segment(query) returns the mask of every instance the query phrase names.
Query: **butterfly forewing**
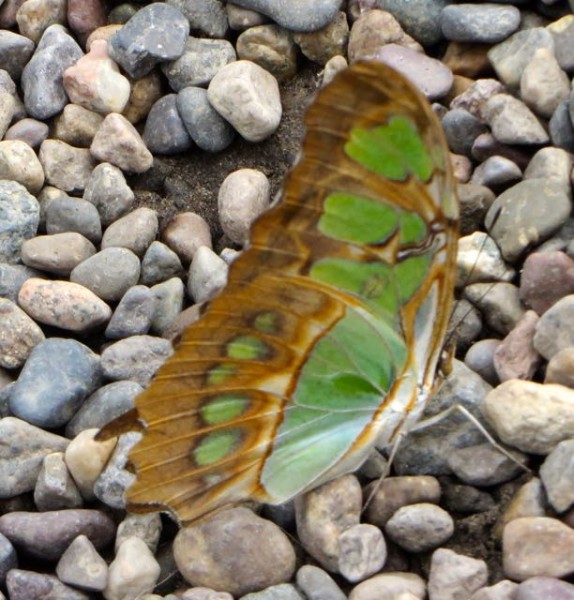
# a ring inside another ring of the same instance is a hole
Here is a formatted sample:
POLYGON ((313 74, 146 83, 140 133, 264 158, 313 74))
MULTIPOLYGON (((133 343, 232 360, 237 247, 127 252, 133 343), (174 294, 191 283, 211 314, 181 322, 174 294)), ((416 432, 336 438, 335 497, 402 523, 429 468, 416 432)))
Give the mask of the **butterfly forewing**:
MULTIPOLYGON (((186 330, 175 352, 136 403, 138 421, 144 426, 144 436, 129 455, 138 478, 127 492, 129 510, 168 509, 184 524, 224 505, 250 499, 278 504, 331 478, 357 468, 376 443, 389 443, 406 422, 417 415, 432 387, 452 302, 458 214, 448 152, 439 124, 425 98, 399 74, 380 64, 365 62, 346 70, 321 92, 306 118, 307 133, 301 160, 287 177, 282 201, 253 225, 250 248, 233 264, 226 289, 211 302, 200 321, 186 330)), ((111 423, 108 435, 123 430, 111 423)))

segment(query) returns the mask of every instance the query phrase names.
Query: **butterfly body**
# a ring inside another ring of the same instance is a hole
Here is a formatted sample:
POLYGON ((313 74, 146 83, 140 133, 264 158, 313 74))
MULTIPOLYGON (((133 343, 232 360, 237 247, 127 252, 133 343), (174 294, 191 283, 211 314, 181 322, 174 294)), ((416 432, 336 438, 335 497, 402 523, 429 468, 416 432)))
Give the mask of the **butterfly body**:
MULTIPOLYGON (((231 267, 227 289, 210 303, 202 318, 184 332, 175 353, 160 370, 150 387, 138 398, 135 415, 145 434, 129 455, 138 477, 127 493, 129 510, 168 509, 186 524, 223 505, 249 499, 278 504, 335 477, 358 468, 374 446, 389 443, 418 416, 431 392, 450 311, 454 284, 458 213, 447 149, 438 121, 422 95, 397 73, 382 65, 365 63, 353 66, 322 91, 306 117, 307 134, 301 159, 287 178, 282 201, 260 218, 253 227, 250 246, 231 267)), ((123 431, 126 420, 106 427, 108 436, 123 431)))

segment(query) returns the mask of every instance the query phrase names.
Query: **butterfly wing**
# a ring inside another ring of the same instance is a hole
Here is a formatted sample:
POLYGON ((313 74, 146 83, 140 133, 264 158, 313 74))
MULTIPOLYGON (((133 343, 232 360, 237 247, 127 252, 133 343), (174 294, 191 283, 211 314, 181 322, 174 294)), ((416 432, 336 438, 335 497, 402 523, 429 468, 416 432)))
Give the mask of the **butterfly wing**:
POLYGON ((451 307, 454 278, 458 212, 447 147, 437 119, 423 96, 397 72, 378 63, 361 63, 340 74, 320 94, 306 117, 307 132, 301 159, 287 178, 282 201, 253 224, 250 247, 231 266, 227 288, 210 303, 201 319, 184 332, 174 354, 159 371, 153 382, 138 398, 132 416, 107 426, 102 435, 113 435, 139 424, 145 434, 129 455, 138 478, 127 492, 129 511, 170 510, 182 522, 190 522, 223 505, 249 499, 278 504, 333 477, 357 468, 375 444, 390 442, 408 418, 416 417, 431 389, 451 307))

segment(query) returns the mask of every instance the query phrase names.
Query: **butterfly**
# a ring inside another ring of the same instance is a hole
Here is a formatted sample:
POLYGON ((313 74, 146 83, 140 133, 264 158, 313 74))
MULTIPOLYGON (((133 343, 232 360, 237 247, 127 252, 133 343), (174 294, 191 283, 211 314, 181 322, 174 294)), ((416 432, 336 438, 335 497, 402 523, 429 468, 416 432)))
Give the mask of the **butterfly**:
POLYGON ((144 433, 128 457, 137 478, 126 493, 129 512, 168 511, 186 525, 224 506, 250 500, 277 505, 359 467, 375 446, 390 444, 419 417, 433 388, 452 303, 458 230, 458 208, 448 149, 438 120, 423 95, 401 75, 381 63, 358 63, 341 73, 319 93, 306 118, 306 135, 301 158, 286 179, 281 201, 253 224, 249 248, 232 264, 226 289, 209 303, 200 320, 186 329, 178 340, 174 355, 162 366, 149 387, 136 400, 136 408, 103 428, 100 439, 135 429, 144 433))

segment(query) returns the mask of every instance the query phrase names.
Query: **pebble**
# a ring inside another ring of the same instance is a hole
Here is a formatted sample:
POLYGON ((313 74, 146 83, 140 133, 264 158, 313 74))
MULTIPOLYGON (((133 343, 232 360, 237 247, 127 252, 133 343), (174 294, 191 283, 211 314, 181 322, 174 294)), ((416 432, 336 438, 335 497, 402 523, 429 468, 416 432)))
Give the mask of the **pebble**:
POLYGON ((574 390, 555 384, 540 384, 528 381, 510 380, 493 389, 484 399, 482 406, 483 414, 503 442, 528 453, 545 455, 552 451, 558 443, 574 435, 574 390))
POLYGON ((574 61, 569 51, 571 47, 572 40, 574 39, 574 19, 571 15, 567 15, 549 24, 546 28, 551 34, 554 42, 554 49, 555 55, 561 68, 570 73, 574 68, 574 61))
POLYGON ((470 347, 465 356, 464 361, 467 366, 478 374, 487 382, 491 385, 495 385, 499 383, 498 376, 494 367, 494 355, 497 348, 500 343, 498 339, 487 338, 476 342, 470 347))
POLYGON ((82 496, 87 501, 95 500, 94 485, 113 452, 117 442, 116 438, 101 442, 94 439, 99 429, 87 429, 77 434, 69 443, 65 451, 64 460, 82 496))
POLYGON ((428 551, 441 545, 451 537, 454 531, 454 523, 451 516, 443 509, 434 504, 426 503, 419 503, 400 507, 385 524, 384 531, 392 541, 407 551, 416 553, 428 551))
POLYGON ((227 282, 228 269, 228 265, 207 246, 200 246, 196 252, 190 265, 187 288, 188 294, 197 304, 211 299, 219 293, 225 286, 227 282))
POLYGON ((521 16, 520 11, 515 6, 505 6, 489 4, 474 4, 469 3, 464 4, 445 6, 440 15, 440 23, 442 33, 446 39, 461 42, 467 42, 493 44, 502 41, 517 30, 520 24, 521 16))
POLYGON ((126 248, 138 256, 143 256, 150 244, 154 241, 158 231, 159 225, 158 217, 156 211, 145 207, 141 207, 118 219, 107 228, 102 239, 102 249, 113 247, 119 247, 126 248))
POLYGON ((57 275, 68 276, 75 266, 96 253, 96 249, 92 243, 81 234, 74 232, 63 233, 34 237, 24 242, 21 249, 21 259, 27 266, 39 269, 57 275))
POLYGON ((229 174, 224 180, 219 190, 218 197, 218 213, 221 226, 225 234, 235 243, 244 245, 248 242, 250 229, 256 218, 268 209, 270 204, 270 182, 263 172, 253 169, 240 169, 229 174))
POLYGON ((290 584, 277 584, 279 585, 270 586, 259 592, 250 593, 242 596, 242 600, 304 600, 304 599, 295 587, 290 584))
POLYGON ((193 37, 188 37, 185 43, 185 48, 183 53, 177 60, 162 64, 161 69, 167 78, 173 91, 179 92, 191 86, 207 86, 218 71, 226 65, 236 60, 236 53, 234 47, 229 41, 220 39, 208 39, 193 37))
POLYGON ((547 48, 539 48, 534 54, 522 73, 520 84, 520 94, 522 99, 535 113, 544 118, 549 119, 562 101, 566 100, 570 93, 570 82, 568 76, 560 67, 554 55, 553 51, 547 48))
POLYGON ((517 260, 527 248, 547 238, 564 224, 570 214, 571 204, 568 194, 560 183, 553 179, 529 179, 516 184, 504 192, 497 198, 488 211, 485 222, 488 232, 498 245, 504 258, 510 262, 517 260), (548 205, 552 205, 552 211, 548 210, 548 205))
POLYGON ((179 258, 176 253, 163 243, 158 241, 153 241, 146 250, 141 263, 141 283, 145 285, 152 285, 168 279, 172 277, 181 275, 183 271, 183 267, 179 258))
POLYGON ((452 471, 462 482, 479 487, 489 487, 510 481, 522 472, 521 463, 526 462, 526 457, 516 452, 510 453, 511 459, 490 443, 484 443, 477 445, 454 449, 449 458, 448 463, 452 471))
POLYGON ((349 600, 397 600, 401 599, 410 600, 423 600, 426 596, 425 583, 421 577, 413 573, 399 572, 393 572, 376 575, 354 587, 349 596, 349 600))
POLYGON ((132 537, 124 540, 118 549, 114 560, 110 563, 107 583, 103 593, 105 600, 123 600, 127 598, 136 598, 144 593, 153 591, 160 574, 160 566, 157 562, 145 543, 137 537, 132 537))
POLYGON ((66 426, 66 436, 72 438, 87 429, 99 428, 133 408, 134 404, 134 398, 144 389, 138 384, 131 381, 118 381, 102 386, 87 398, 66 426))
POLYGON ((479 309, 488 325, 497 332, 503 335, 508 335, 524 315, 525 309, 520 301, 518 288, 511 283, 503 282, 494 283, 476 283, 466 286, 464 290, 464 296, 479 309))
POLYGON ((379 528, 369 524, 359 524, 346 529, 339 537, 340 554, 338 560, 338 570, 344 578, 353 583, 359 582, 380 571, 384 565, 387 557, 387 550, 383 534, 379 528))
POLYGON ((535 27, 515 33, 502 42, 492 47, 488 53, 488 57, 502 83, 512 88, 518 88, 522 74, 524 70, 538 48, 546 48, 553 52, 554 46, 554 41, 551 33, 543 27, 535 27))
POLYGON ((209 37, 216 38, 220 38, 224 37, 228 29, 228 25, 226 12, 220 0, 167 0, 167 3, 175 7, 181 11, 190 24, 191 30, 199 30, 204 33, 209 37))
POLYGON ((183 309, 184 303, 184 285, 181 279, 175 276, 167 281, 156 284, 150 289, 155 299, 155 308, 151 324, 151 332, 157 335, 163 335, 172 325, 183 309))
POLYGON ((11 300, 4 298, 0 298, 0 329, 3 333, 0 337, 0 366, 9 369, 15 369, 20 367, 25 363, 33 349, 46 338, 38 325, 20 308, 11 300))
POLYGON ((99 0, 67 0, 67 17, 68 25, 77 36, 84 43, 91 32, 100 27, 105 25, 107 21, 105 11, 104 3, 99 0))
POLYGON ((560 148, 550 147, 546 147, 537 151, 531 159, 524 173, 524 179, 549 178, 556 179, 566 187, 569 188, 570 184, 570 175, 572 168, 572 157, 564 150, 560 148))
POLYGON ((13 416, 6 416, 0 420, 0 437, 3 441, 0 451, 0 498, 10 498, 33 490, 45 456, 51 453, 65 450, 69 442, 66 438, 47 432, 13 416))
POLYGON ((91 330, 108 321, 112 312, 109 306, 88 289, 75 283, 64 281, 50 281, 37 278, 30 278, 23 283, 18 294, 18 304, 36 321, 70 331, 83 332, 91 330))
POLYGON ((65 71, 63 75, 63 84, 70 101, 87 109, 105 115, 112 112, 121 113, 127 105, 131 91, 128 79, 121 74, 117 65, 110 58, 108 54, 108 43, 103 40, 94 40, 88 53, 65 71))
POLYGON ((496 503, 491 494, 486 491, 477 489, 478 488, 468 485, 455 484, 445 487, 444 502, 443 506, 451 513, 457 513, 470 515, 490 511, 496 508, 496 503))
POLYGON ((226 6, 226 10, 229 28, 236 31, 242 31, 250 27, 262 24, 268 20, 263 14, 248 9, 242 8, 229 2, 226 6))
POLYGON ((130 123, 137 124, 147 116, 153 105, 161 96, 163 92, 163 81, 160 74, 154 70, 140 79, 131 81, 132 90, 130 98, 127 106, 124 110, 123 115, 130 123))
POLYGON ((494 187, 516 182, 522 178, 522 173, 520 169, 514 162, 507 158, 502 156, 492 156, 488 158, 474 170, 471 180, 472 183, 489 187, 494 187))
POLYGON ((61 557, 56 567, 56 573, 58 577, 62 582, 89 592, 98 592, 104 590, 108 577, 108 566, 104 559, 100 556, 88 537, 84 535, 79 535, 71 543, 61 557))
POLYGON ((99 162, 108 162, 122 170, 128 172, 142 173, 150 169, 153 163, 153 156, 144 143, 138 132, 126 118, 116 113, 111 113, 105 117, 93 140, 89 150, 99 162))
POLYGON ((253 142, 263 141, 275 132, 279 125, 282 113, 280 94, 277 80, 263 68, 249 61, 240 60, 231 63, 221 68, 211 81, 208 88, 208 100, 215 109, 224 118, 247 140, 253 142))
POLYGON ((7 538, 0 534, 0 584, 4 586, 7 574, 11 569, 15 569, 17 566, 17 557, 15 549, 7 538))
POLYGON ((70 275, 70 281, 83 286, 91 291, 104 301, 119 301, 129 288, 137 284, 140 274, 140 265, 138 257, 128 248, 109 247, 102 250, 84 261, 74 268, 70 275))
POLYGON ((125 493, 127 489, 135 480, 135 474, 127 470, 126 466, 128 459, 128 454, 133 447, 141 438, 140 432, 131 432, 121 435, 118 439, 112 454, 104 468, 98 476, 93 486, 93 493, 96 498, 105 505, 114 509, 121 510, 126 510, 125 493))
POLYGON ((37 46, 33 56, 23 69, 21 83, 24 95, 24 102, 28 116, 41 120, 45 120, 59 113, 68 103, 68 98, 65 91, 62 78, 64 71, 82 57, 83 53, 80 47, 62 25, 55 24, 49 26, 44 32, 37 46))
POLYGON ((550 308, 543 314, 537 324, 533 342, 535 349, 545 358, 549 360, 556 354, 562 350, 574 345, 574 330, 571 325, 574 312, 574 294, 570 294, 560 299, 550 308))
POLYGON ((558 513, 562 513, 569 509, 574 503, 574 439, 561 441, 550 453, 546 458, 540 469, 540 476, 548 497, 549 502, 558 513))
POLYGON ((40 191, 44 183, 45 178, 43 166, 31 147, 23 141, 19 140, 5 140, 0 142, 0 179, 9 180, 22 184, 30 193, 35 194, 40 191))
POLYGON ((553 356, 548 363, 544 383, 555 383, 572 388, 574 388, 574 347, 568 347, 553 355, 553 356))
POLYGON ((504 580, 492 586, 484 587, 475 592, 470 598, 470 600, 516 600, 516 591, 519 585, 509 580, 504 580))
POLYGON ((556 519, 547 517, 523 517, 511 521, 504 527, 502 556, 504 573, 509 578, 516 581, 524 581, 532 577, 542 576, 555 577, 564 577, 574 572, 574 530, 556 519))
POLYGON ((246 508, 238 507, 217 512, 196 524, 180 529, 174 541, 173 551, 176 563, 181 574, 192 585, 208 587, 227 592, 238 597, 251 592, 289 581, 295 570, 295 553, 288 537, 273 523, 259 517, 246 508))
POLYGON ((97 549, 103 548, 112 541, 115 531, 115 525, 112 519, 101 511, 92 509, 70 509, 61 511, 50 511, 41 513, 19 512, 8 513, 0 517, 0 532, 10 540, 16 548, 35 558, 52 562, 59 560, 62 555, 71 542, 79 535, 86 535, 97 549))
POLYGON ((18 10, 16 14, 16 18, 20 32, 30 38, 37 44, 48 25, 56 24, 65 24, 66 4, 64 0, 51 0, 48 2, 42 2, 42 0, 27 0, 18 10))
POLYGON ((15 80, 19 80, 25 66, 28 62, 34 51, 35 45, 32 40, 26 36, 4 29, 0 30, 0 63, 3 69, 7 71, 11 78, 15 80))
POLYGON ((122 172, 117 166, 103 162, 94 168, 87 182, 84 190, 83 199, 93 204, 97 209, 103 225, 108 226, 130 211, 133 205, 135 197, 134 193, 128 185, 122 172))
POLYGON ((251 61, 263 68, 274 76, 280 82, 285 81, 293 77, 297 71, 297 49, 291 33, 276 25, 266 24, 250 28, 240 34, 235 45, 239 59, 251 61))
POLYGON ((56 598, 59 600, 89 600, 87 595, 60 582, 56 576, 26 570, 16 569, 12 569, 8 574, 6 582, 10 600, 30 600, 30 598, 56 598))
POLYGON ((521 486, 506 507, 502 515, 499 517, 496 529, 496 535, 500 539, 504 527, 507 523, 515 519, 525 517, 544 517, 549 507, 547 497, 540 479, 534 477, 525 484, 521 486))
POLYGON ((574 600, 574 585, 558 579, 550 577, 542 577, 533 577, 520 584, 516 590, 513 600, 538 600, 541 598, 551 598, 557 600, 574 600))
POLYGON ((552 116, 548 124, 548 130, 553 146, 563 149, 569 152, 574 152, 574 129, 569 111, 569 101, 563 101, 558 106, 552 116))
POLYGON ((121 299, 106 328, 105 334, 108 339, 120 339, 129 337, 135 335, 142 335, 148 333, 151 327, 154 314, 156 310, 156 300, 154 295, 150 289, 144 285, 130 287, 121 299))
POLYGON ((83 148, 89 148, 97 132, 103 121, 104 117, 96 112, 75 104, 68 104, 61 113, 54 118, 53 125, 53 137, 72 146, 83 148))
POLYGON ((431 101, 444 97, 449 91, 453 84, 453 75, 451 70, 439 60, 429 57, 408 47, 398 45, 393 43, 385 45, 376 52, 373 58, 390 66, 405 76, 431 101))
POLYGON ((51 453, 44 457, 43 464, 37 479, 34 491, 34 502, 39 512, 58 510, 63 510, 69 508, 80 508, 83 503, 82 497, 69 472, 64 461, 64 452, 51 453))
POLYGON ((169 94, 159 99, 152 107, 146 121, 143 137, 143 141, 151 152, 155 154, 165 155, 181 153, 190 149, 193 143, 177 108, 177 94, 169 94))
POLYGON ((119 525, 116 535, 115 546, 116 553, 120 546, 127 538, 136 537, 142 540, 154 555, 157 551, 158 545, 162 531, 162 521, 159 511, 145 514, 128 514, 119 525))
POLYGON ((51 429, 65 425, 87 397, 101 385, 101 374, 98 356, 86 346, 75 340, 52 337, 40 342, 32 351, 11 391, 9 403, 11 414, 39 427, 51 429))
POLYGON ((549 141, 549 136, 537 118, 524 103, 508 94, 496 94, 487 100, 483 108, 484 117, 489 125, 496 140, 504 144, 542 144, 549 141))
POLYGON ((162 238, 165 243, 171 249, 176 252, 179 257, 184 264, 189 264, 198 248, 202 246, 212 247, 211 236, 209 226, 205 220, 198 214, 191 212, 183 212, 177 214, 167 225, 162 233, 162 238))
POLYGON ((439 548, 432 555, 429 575, 428 588, 429 597, 438 600, 452 600, 468 598, 476 591, 488 583, 488 568, 484 561, 459 554, 449 549, 439 548))
POLYGON ((298 586, 309 600, 346 600, 346 596, 328 573, 318 567, 311 565, 304 565, 297 571, 296 580, 298 586))
POLYGON ((305 550, 318 561, 320 565, 332 572, 337 572, 341 550, 339 543, 340 535, 346 530, 360 523, 362 496, 360 484, 354 475, 346 475, 321 486, 295 499, 296 520, 298 537, 305 550))
POLYGON ((470 235, 459 238, 458 242, 457 263, 457 278, 456 283, 457 287, 463 287, 474 283, 494 281, 511 281, 515 275, 515 271, 504 262, 497 244, 489 235, 483 232, 477 231, 470 235))
MULTIPOLYGON (((463 108, 455 108, 448 111, 441 121, 448 143, 449 147, 452 151, 465 156, 470 157, 473 144, 477 137, 487 130, 486 125, 479 119, 463 108)), ((473 183, 482 183, 474 180, 473 183)))
POLYGON ((97 209, 89 202, 80 198, 62 197, 52 199, 46 208, 46 231, 50 234, 57 234, 74 232, 83 236, 93 244, 99 244, 102 236, 102 227, 100 218, 97 209))
POLYGON ((4 135, 4 140, 17 140, 25 142, 35 150, 37 150, 43 141, 48 137, 49 131, 49 127, 43 122, 28 118, 24 118, 17 122, 7 129, 4 135))
POLYGON ((438 503, 441 495, 441 489, 437 478, 426 476, 407 477, 390 477, 371 483, 365 490, 365 498, 370 499, 365 509, 365 520, 382 528, 398 509, 404 506, 422 503, 438 503))
POLYGON ((189 22, 179 10, 168 4, 156 2, 140 8, 119 31, 112 36, 109 43, 111 58, 116 62, 134 79, 138 79, 150 72, 154 66, 163 62, 172 61, 182 55, 190 28, 189 22))
POLYGON ((29 193, 24 186, 16 182, 0 180, 0 262, 15 263, 19 262, 21 247, 24 241, 36 235, 40 217, 40 209, 38 201, 29 193))
POLYGON ((518 379, 531 380, 540 363, 540 357, 533 345, 533 338, 539 318, 534 311, 527 311, 513 329, 498 346, 494 354, 494 365, 499 381, 506 381, 512 379, 518 379))
POLYGON ((172 346, 168 340, 146 335, 138 335, 110 344, 102 353, 102 369, 105 377, 114 381, 121 380, 129 380, 134 381, 145 387, 158 369, 172 353, 172 346))
POLYGON ((333 21, 323 28, 315 32, 299 33, 294 34, 293 39, 305 57, 314 62, 325 67, 329 60, 337 56, 341 57, 346 54, 349 35, 349 27, 345 12, 339 11, 333 21))
POLYGON ((521 272, 520 295, 523 302, 534 309, 541 316, 563 297, 574 292, 574 261, 562 251, 551 251, 549 252, 536 252, 529 255, 525 261, 521 272))
MULTIPOLYGON (((14 113, 16 112, 16 101, 13 95, 9 91, 0 90, 0 140, 4 136, 10 125, 14 117, 14 113)), ((0 42, 1 44, 1 37, 0 42)), ((0 51, 1 53, 1 46, 0 51)))
POLYGON ((362 12, 353 25, 349 35, 349 41, 347 51, 349 62, 353 64, 358 61, 372 59, 380 49, 387 44, 392 43, 411 48, 416 51, 422 51, 422 47, 412 37, 405 33, 398 21, 388 12, 381 10, 374 9, 362 12))
POLYGON ((207 91, 202 88, 189 86, 182 89, 177 95, 177 108, 186 129, 193 142, 201 149, 210 152, 218 152, 228 147, 235 138, 235 131, 231 126, 211 105, 207 97, 207 91))
POLYGON ((293 0, 288 3, 278 3, 273 0, 234 0, 234 4, 266 15, 286 29, 294 31, 317 31, 331 23, 335 17, 341 6, 341 0, 323 0, 319 2, 308 3, 304 0, 293 0))

